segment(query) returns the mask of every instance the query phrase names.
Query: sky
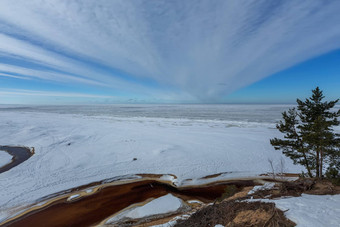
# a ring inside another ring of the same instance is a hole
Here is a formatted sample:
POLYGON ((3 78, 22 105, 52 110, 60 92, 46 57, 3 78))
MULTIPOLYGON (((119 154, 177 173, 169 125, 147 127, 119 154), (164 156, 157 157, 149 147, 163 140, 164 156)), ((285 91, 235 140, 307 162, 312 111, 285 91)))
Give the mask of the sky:
POLYGON ((0 0, 0 104, 73 104, 128 103, 293 103, 298 98, 308 97, 312 89, 319 85, 329 99, 340 98, 340 1, 307 0, 309 1, 271 0, 157 0, 71 0, 0 0))

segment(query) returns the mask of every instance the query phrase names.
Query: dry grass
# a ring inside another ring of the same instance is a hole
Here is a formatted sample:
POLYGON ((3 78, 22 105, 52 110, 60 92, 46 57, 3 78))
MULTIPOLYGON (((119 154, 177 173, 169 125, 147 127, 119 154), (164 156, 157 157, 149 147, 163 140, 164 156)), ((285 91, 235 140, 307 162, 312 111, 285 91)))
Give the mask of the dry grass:
POLYGON ((217 224, 221 224, 228 227, 245 227, 252 226, 275 227, 289 227, 297 225, 285 217, 283 212, 275 207, 275 203, 251 202, 241 202, 234 200, 230 201, 225 201, 219 204, 208 206, 200 210, 191 216, 189 219, 185 220, 178 221, 175 227, 185 227, 190 226, 203 227, 214 226, 217 224))

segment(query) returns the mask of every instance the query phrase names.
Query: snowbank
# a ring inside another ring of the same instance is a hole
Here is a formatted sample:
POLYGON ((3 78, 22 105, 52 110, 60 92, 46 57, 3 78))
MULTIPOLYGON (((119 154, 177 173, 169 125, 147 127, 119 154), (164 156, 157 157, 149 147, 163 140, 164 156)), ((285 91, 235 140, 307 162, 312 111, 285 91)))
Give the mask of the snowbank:
POLYGON ((264 199, 260 201, 267 202, 274 202, 278 208, 285 212, 285 215, 291 220, 296 223, 298 227, 318 227, 322 226, 333 227, 340 226, 340 195, 313 195, 304 194, 300 197, 281 198, 276 200, 264 199))

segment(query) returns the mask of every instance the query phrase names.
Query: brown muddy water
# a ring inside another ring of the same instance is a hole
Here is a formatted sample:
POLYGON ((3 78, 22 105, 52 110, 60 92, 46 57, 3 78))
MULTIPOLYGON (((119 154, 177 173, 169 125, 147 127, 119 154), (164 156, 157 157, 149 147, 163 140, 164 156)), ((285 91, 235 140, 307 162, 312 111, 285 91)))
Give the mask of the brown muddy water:
POLYGON ((0 173, 2 173, 9 170, 14 167, 20 164, 28 159, 34 154, 34 150, 31 151, 31 149, 27 147, 11 146, 0 146, 0 150, 5 151, 11 155, 12 157, 13 155, 12 161, 8 164, 0 168, 0 173))
MULTIPOLYGON (((198 186, 182 187, 177 188, 170 183, 155 179, 143 178, 127 183, 121 183, 117 185, 108 184, 107 186, 100 185, 92 194, 82 196, 77 199, 68 201, 69 195, 65 196, 58 198, 58 196, 49 203, 39 208, 32 209, 2 224, 4 226, 14 226, 12 227, 32 226, 36 227, 43 226, 93 226, 101 222, 112 215, 134 204, 142 202, 152 198, 157 198, 170 193, 184 200, 199 200, 203 202, 212 202, 221 197, 227 187, 234 186, 239 190, 246 186, 255 186, 254 180, 243 180, 223 182, 212 184, 198 186)), ((73 193, 76 191, 71 189, 67 191, 73 193)), ((93 190, 93 186, 90 188, 93 190)))

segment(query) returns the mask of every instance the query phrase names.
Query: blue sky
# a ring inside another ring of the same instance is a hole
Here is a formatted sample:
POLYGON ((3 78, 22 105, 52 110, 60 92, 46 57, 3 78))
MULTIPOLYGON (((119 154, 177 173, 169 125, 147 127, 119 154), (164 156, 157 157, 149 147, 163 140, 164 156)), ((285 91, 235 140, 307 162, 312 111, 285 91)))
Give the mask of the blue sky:
POLYGON ((324 91, 325 100, 334 100, 340 98, 340 50, 336 50, 318 57, 311 59, 265 78, 235 92, 226 97, 224 101, 228 103, 295 103, 297 97, 298 98, 303 99, 311 96, 311 90, 318 86, 324 91))
POLYGON ((317 86, 324 90, 325 95, 331 99, 340 98, 340 2, 315 0, 305 1, 262 1, 188 0, 158 1, 136 0, 132 1, 120 0, 111 1, 103 0, 46 1, 42 0, 2 0, 0 4, 0 104, 81 104, 104 103, 293 103, 297 97, 302 98, 310 95, 310 90, 317 86))

